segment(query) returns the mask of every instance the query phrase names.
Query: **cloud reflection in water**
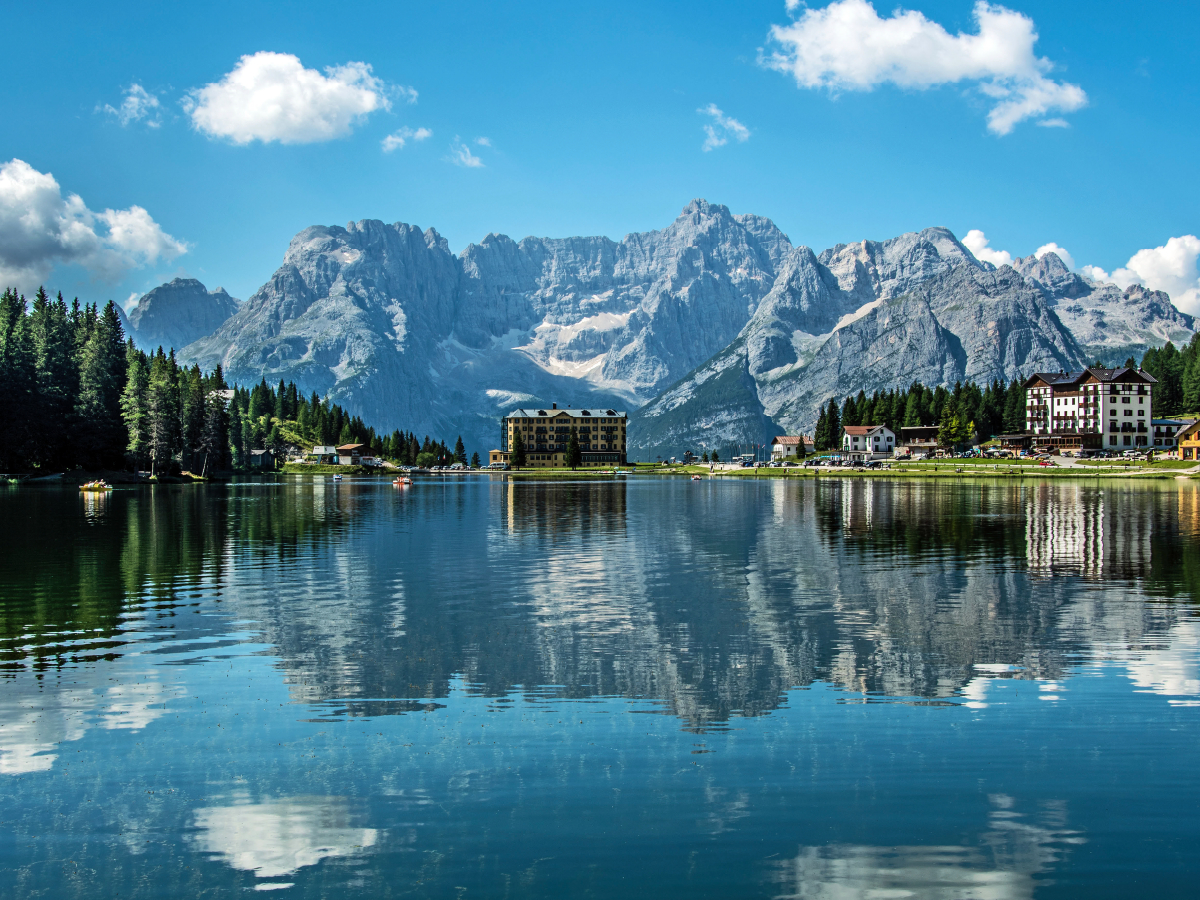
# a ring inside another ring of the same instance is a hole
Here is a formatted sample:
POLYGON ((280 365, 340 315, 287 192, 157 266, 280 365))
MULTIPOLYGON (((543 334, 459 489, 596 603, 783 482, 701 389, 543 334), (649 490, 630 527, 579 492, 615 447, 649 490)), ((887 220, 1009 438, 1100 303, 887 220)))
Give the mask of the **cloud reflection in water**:
MULTIPOLYGON (((253 872, 260 879, 277 878, 294 874, 302 868, 315 865, 325 858, 349 857, 375 845, 380 833, 373 829, 351 827, 352 815, 347 798, 331 797, 299 797, 250 803, 246 797, 230 805, 205 807, 195 810, 196 835, 194 839, 198 849, 236 869, 253 872)), ((269 889, 268 885, 259 885, 259 889, 269 889)))

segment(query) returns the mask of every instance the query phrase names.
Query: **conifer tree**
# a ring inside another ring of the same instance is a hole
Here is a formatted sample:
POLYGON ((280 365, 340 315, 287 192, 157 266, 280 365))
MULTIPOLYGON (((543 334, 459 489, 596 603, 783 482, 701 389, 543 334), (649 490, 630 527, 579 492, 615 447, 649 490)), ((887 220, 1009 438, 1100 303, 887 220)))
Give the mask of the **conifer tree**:
POLYGON ((829 404, 829 408, 827 418, 827 433, 828 449, 840 449, 842 445, 842 433, 843 425, 839 415, 837 405, 832 399, 829 404))
POLYGON ((466 464, 467 460, 465 448, 461 435, 459 435, 456 441, 453 454, 454 462, 459 463, 466 464))
POLYGON ((582 464, 582 454, 580 445, 576 431, 572 429, 569 437, 566 455, 567 456, 566 463, 573 469, 582 464))
POLYGON ((166 357, 160 348, 151 361, 147 395, 148 438, 152 475, 168 472, 172 458, 179 445, 179 408, 177 388, 177 376, 173 357, 166 357))
POLYGON ((135 471, 139 469, 150 449, 150 431, 148 406, 149 384, 149 369, 145 354, 138 350, 130 340, 127 346, 127 375, 120 402, 122 416, 127 434, 126 450, 133 456, 135 471))
POLYGON ((76 424, 74 447, 78 462, 87 468, 120 466, 128 440, 122 416, 122 393, 126 384, 128 359, 123 330, 115 304, 109 301, 93 326, 80 352, 77 368, 77 388, 74 399, 74 420, 76 424))
POLYGON ((527 460, 527 453, 524 439, 521 432, 516 431, 513 438, 511 454, 514 467, 518 468, 525 467, 527 460))

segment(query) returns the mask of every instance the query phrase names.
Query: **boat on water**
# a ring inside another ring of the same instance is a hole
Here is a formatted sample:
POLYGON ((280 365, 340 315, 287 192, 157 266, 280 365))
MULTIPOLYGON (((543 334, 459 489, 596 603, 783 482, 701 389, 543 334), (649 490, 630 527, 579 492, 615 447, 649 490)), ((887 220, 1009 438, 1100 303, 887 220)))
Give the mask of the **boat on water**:
POLYGON ((340 482, 343 480, 343 476, 340 474, 334 474, 331 479, 335 482, 340 482))
POLYGON ((702 476, 698 474, 694 474, 691 476, 691 480, 696 481, 700 481, 702 480, 702 476))
POLYGON ((393 486, 401 487, 402 486, 411 486, 412 482, 411 478, 407 476, 396 477, 392 482, 393 486))
POLYGON ((81 484, 79 488, 81 492, 105 492, 113 490, 112 486, 102 479, 81 484))

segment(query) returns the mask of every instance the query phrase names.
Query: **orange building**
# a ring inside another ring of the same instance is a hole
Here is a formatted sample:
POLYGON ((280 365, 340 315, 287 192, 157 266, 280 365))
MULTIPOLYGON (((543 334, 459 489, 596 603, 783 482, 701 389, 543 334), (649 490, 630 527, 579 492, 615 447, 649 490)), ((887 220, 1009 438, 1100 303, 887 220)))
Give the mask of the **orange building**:
POLYGON ((1183 460, 1200 461, 1200 421, 1191 424, 1178 432, 1176 436, 1179 458, 1183 460))

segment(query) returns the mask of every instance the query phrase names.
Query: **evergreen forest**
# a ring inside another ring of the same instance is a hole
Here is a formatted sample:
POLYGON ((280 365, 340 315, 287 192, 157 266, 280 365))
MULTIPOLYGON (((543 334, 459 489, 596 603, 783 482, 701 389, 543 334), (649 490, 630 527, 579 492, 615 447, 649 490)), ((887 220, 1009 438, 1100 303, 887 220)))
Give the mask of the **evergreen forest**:
POLYGON ((209 374, 178 364, 173 351, 142 352, 125 336, 114 302, 101 307, 53 299, 40 288, 31 303, 11 289, 0 296, 0 472, 46 472, 80 468, 91 471, 130 468, 158 474, 191 473, 198 476, 248 468, 252 450, 273 450, 277 459, 291 447, 303 451, 315 445, 363 444, 363 455, 381 456, 401 464, 428 465, 468 462, 461 436, 451 449, 445 443, 398 430, 384 435, 330 401, 301 395, 294 383, 267 384, 265 380, 250 388, 227 384, 219 367, 209 374))

